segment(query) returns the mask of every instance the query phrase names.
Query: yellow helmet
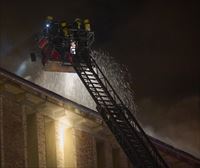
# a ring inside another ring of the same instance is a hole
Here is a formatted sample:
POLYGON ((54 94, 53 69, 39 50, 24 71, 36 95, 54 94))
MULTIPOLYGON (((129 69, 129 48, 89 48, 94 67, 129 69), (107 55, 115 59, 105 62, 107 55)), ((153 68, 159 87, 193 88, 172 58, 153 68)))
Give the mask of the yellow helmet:
POLYGON ((80 23, 81 21, 81 19, 79 18, 77 18, 76 17, 75 22, 80 23))
POLYGON ((68 26, 67 25, 67 23, 68 22, 65 21, 61 22, 61 26, 64 27, 68 26))
POLYGON ((84 21, 84 24, 90 23, 89 19, 84 19, 83 23, 84 21))
POLYGON ((51 22, 54 18, 51 16, 47 16, 47 20, 51 20, 51 22))

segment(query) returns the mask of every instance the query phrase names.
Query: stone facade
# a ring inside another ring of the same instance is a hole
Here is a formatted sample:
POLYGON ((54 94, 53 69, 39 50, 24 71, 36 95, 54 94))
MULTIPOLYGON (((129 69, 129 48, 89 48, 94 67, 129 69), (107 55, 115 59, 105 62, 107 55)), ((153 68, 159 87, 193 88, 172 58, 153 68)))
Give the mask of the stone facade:
MULTIPOLYGON (((103 138, 98 138, 102 136, 96 132, 94 135, 92 131, 84 130, 80 126, 76 128, 72 126, 68 127, 63 126, 59 121, 59 119, 54 119, 50 118, 43 113, 26 104, 16 101, 15 96, 4 92, 0 97, 0 121, 1 130, 0 128, 1 138, 1 167, 11 168, 15 167, 23 168, 21 167, 33 168, 37 167, 42 168, 104 168, 114 168, 113 152, 117 145, 116 142, 111 141, 105 137, 103 138)), ((118 150, 120 154, 117 167, 128 168, 128 160, 119 147, 118 150)))
POLYGON ((75 143, 76 149, 76 156, 77 168, 96 168, 96 146, 95 137, 89 133, 78 130, 74 130, 75 143))
POLYGON ((1 115, 0 113, 1 119, 1 124, 0 122, 1 128, 1 167, 12 168, 14 167, 19 168, 25 167, 25 155, 24 151, 25 147, 24 136, 24 130, 23 123, 22 108, 20 105, 15 102, 13 98, 10 98, 10 99, 6 96, 1 95, 0 98, 0 109, 1 115))

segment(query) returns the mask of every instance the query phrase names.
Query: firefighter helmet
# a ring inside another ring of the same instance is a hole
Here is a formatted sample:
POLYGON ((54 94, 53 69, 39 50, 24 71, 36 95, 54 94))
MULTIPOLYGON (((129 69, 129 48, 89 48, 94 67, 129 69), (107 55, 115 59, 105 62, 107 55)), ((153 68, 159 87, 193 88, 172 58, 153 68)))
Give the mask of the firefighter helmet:
POLYGON ((76 18, 75 21, 77 23, 81 23, 81 19, 80 18, 76 18))
POLYGON ((85 31, 90 31, 91 29, 90 23, 89 19, 84 19, 83 24, 84 22, 84 27, 85 31))
POLYGON ((75 22, 75 26, 76 25, 78 29, 81 29, 82 22, 80 18, 76 18, 74 22, 75 22))
POLYGON ((61 27, 66 27, 67 26, 67 22, 65 21, 63 21, 59 24, 61 24, 61 27))
POLYGON ((89 19, 84 19, 83 23, 86 24, 90 23, 89 19))
POLYGON ((47 20, 50 20, 51 21, 55 19, 51 16, 47 16, 47 20))

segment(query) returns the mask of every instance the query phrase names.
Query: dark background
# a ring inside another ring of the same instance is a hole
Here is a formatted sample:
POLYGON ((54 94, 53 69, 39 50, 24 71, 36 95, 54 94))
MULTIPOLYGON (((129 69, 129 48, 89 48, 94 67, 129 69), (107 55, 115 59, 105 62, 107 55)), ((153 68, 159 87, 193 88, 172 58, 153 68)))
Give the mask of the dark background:
POLYGON ((200 82, 200 69, 199 64, 200 60, 199 45, 199 10, 198 1, 169 1, 151 0, 147 1, 141 0, 66 0, 46 1, 16 1, 12 2, 1 0, 0 4, 1 8, 1 25, 0 29, 1 37, 1 44, 0 65, 10 70, 15 71, 23 58, 19 56, 21 52, 28 52, 28 42, 32 37, 32 35, 40 29, 43 21, 47 15, 52 15, 59 19, 65 19, 69 22, 78 17, 90 19, 96 36, 95 49, 101 49, 107 51, 120 62, 127 66, 132 75, 133 81, 133 87, 136 94, 136 102, 138 106, 138 111, 137 116, 148 133, 164 141, 200 157, 200 98, 199 94, 200 82))

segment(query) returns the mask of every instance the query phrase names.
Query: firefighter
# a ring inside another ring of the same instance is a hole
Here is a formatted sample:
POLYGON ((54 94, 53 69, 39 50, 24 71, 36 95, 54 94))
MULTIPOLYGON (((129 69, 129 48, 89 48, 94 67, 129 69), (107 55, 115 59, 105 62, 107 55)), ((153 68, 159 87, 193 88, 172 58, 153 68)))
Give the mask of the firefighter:
POLYGON ((64 36, 64 37, 68 37, 69 36, 69 32, 68 28, 67 23, 68 22, 65 21, 61 22, 60 26, 61 24, 61 29, 64 36))
POLYGON ((73 55, 77 54, 76 53, 76 45, 75 41, 71 41, 70 48, 70 53, 73 55))
POLYGON ((46 18, 44 31, 45 35, 46 36, 50 35, 48 34, 55 35, 57 33, 58 29, 58 28, 57 24, 52 16, 47 16, 46 18))
POLYGON ((87 31, 91 31, 91 28, 89 19, 84 19, 83 23, 84 25, 84 30, 87 31))
POLYGON ((76 18, 74 22, 75 28, 77 29, 81 29, 82 25, 82 23, 81 19, 77 18, 76 18))
POLYGON ((67 53, 69 50, 70 43, 69 40, 70 33, 69 28, 69 26, 66 21, 62 21, 61 23, 60 21, 61 35, 61 36, 65 38, 62 39, 61 50, 60 48, 61 57, 61 61, 64 63, 68 62, 67 61, 67 53))
POLYGON ((46 28, 49 28, 53 22, 54 20, 55 19, 51 16, 47 16, 46 19, 46 26, 45 24, 46 28))

